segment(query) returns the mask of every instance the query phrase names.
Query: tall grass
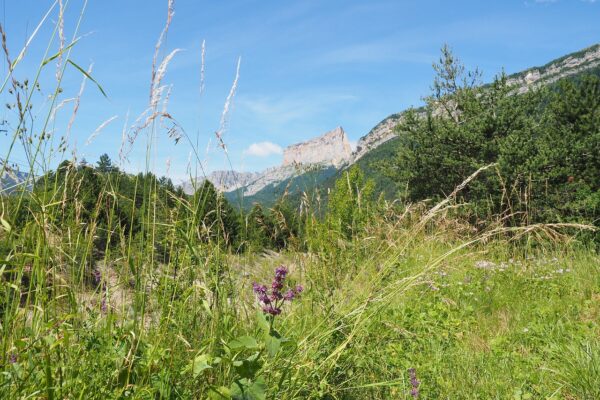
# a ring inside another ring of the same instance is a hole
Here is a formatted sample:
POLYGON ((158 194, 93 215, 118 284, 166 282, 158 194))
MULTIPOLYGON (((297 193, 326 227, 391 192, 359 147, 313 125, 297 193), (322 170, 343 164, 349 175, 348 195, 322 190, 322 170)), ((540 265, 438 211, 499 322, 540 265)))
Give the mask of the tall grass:
MULTIPOLYGON (((34 123, 28 113, 41 73, 57 61, 56 85, 40 132, 45 132, 67 100, 60 89, 67 65, 93 83, 92 69, 83 69, 70 58, 72 48, 78 44, 77 28, 70 43, 64 43, 63 18, 68 2, 53 5, 39 25, 46 24, 52 14, 58 19, 35 78, 24 84, 15 77, 28 45, 13 62, 2 30, 2 39, 9 70, 1 91, 6 94, 11 86, 17 112, 7 162, 17 146, 22 146, 31 175, 41 175, 31 190, 1 197, 0 299, 2 363, 0 398, 198 398, 275 399, 454 398, 598 398, 598 380, 600 274, 597 255, 577 242, 566 242, 558 231, 566 226, 539 225, 509 230, 496 227, 477 233, 453 215, 452 196, 434 207, 380 204, 372 210, 359 232, 347 239, 320 218, 320 204, 303 197, 304 238, 279 253, 243 252, 226 244, 223 204, 210 205, 201 185, 192 197, 162 188, 157 179, 148 179, 156 137, 163 133, 191 147, 201 170, 196 138, 190 138, 167 110, 169 89, 161 82, 176 49, 160 59, 161 49, 173 17, 174 3, 169 0, 166 24, 155 47, 148 108, 124 134, 122 157, 145 136, 145 172, 135 178, 132 196, 122 194, 123 174, 106 174, 95 182, 102 187, 97 198, 85 194, 87 181, 98 177, 92 168, 63 162, 68 148, 68 136, 56 142, 51 135, 33 133, 34 123), (304 285, 305 291, 275 318, 261 311, 252 292, 252 282, 270 282, 274 268, 283 264, 289 268, 288 283, 304 285), (207 226, 205 216, 213 213, 217 216, 207 226), (57 173, 44 173, 60 163, 57 173)), ((239 69, 225 104, 217 139, 224 151, 227 116, 239 77, 239 69)), ((73 97, 74 106, 65 133, 70 129, 79 107, 80 92, 73 97)), ((476 172, 457 191, 476 178, 476 172)), ((2 174, 11 165, 3 161, 2 174)), ((82 7, 77 27, 86 12, 82 7)))

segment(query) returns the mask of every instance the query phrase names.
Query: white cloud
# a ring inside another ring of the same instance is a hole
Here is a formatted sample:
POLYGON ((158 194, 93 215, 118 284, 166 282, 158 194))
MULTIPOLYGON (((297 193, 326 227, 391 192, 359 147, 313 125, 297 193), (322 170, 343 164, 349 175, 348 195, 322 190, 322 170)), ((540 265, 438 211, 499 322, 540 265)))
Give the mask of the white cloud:
POLYGON ((282 154, 284 149, 280 146, 271 142, 266 141, 264 142, 260 142, 251 144, 245 151, 244 149, 244 154, 247 155, 259 157, 265 157, 276 154, 282 154))

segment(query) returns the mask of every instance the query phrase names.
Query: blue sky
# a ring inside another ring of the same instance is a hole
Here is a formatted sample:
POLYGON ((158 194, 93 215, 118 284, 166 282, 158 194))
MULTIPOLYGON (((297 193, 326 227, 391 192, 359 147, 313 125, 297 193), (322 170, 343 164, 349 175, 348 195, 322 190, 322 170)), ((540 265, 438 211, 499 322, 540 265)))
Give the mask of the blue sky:
MULTIPOLYGON (((228 169, 230 164, 215 144, 214 132, 218 129, 224 103, 235 76, 237 59, 241 57, 240 78, 224 137, 234 169, 254 171, 281 163, 280 149, 342 125, 352 141, 356 141, 387 115, 421 103, 421 97, 428 94, 433 75, 431 65, 446 42, 469 68, 480 67, 487 81, 504 68, 509 73, 547 62, 562 55, 600 42, 600 1, 566 0, 441 1, 352 0, 226 0, 216 1, 176 0, 174 17, 161 57, 177 48, 182 49, 170 63, 164 82, 173 85, 168 111, 199 144, 200 158, 207 162, 207 170, 228 169), (206 40, 205 91, 200 95, 201 41, 206 40)), ((70 143, 80 157, 95 162, 104 151, 117 161, 127 114, 129 126, 148 105, 151 66, 154 46, 166 19, 167 0, 89 0, 79 34, 86 34, 74 48, 70 58, 86 69, 93 62, 92 75, 107 91, 107 100, 88 81, 71 134, 70 143), (100 124, 115 117, 87 146, 86 141, 100 124)), ((0 17, 6 29, 10 51, 15 55, 53 2, 45 0, 0 0, 0 17)), ((175 145, 165 132, 160 130, 152 154, 152 168, 159 174, 165 174, 169 163, 169 175, 177 182, 185 177, 191 147, 184 140, 175 145)), ((32 79, 57 19, 56 8, 35 38, 15 76, 32 79)), ((140 137, 123 168, 131 172, 143 169, 146 150, 144 137, 140 137)), ((41 77, 43 95, 35 99, 40 118, 44 116, 44 98, 53 88, 54 66, 48 65, 41 77)), ((83 75, 69 67, 63 81, 64 99, 77 94, 83 75)), ((83 0, 69 0, 65 17, 65 33, 72 36, 83 0)), ((63 108, 55 126, 55 136, 64 131, 73 109, 71 103, 63 108)), ((0 136, 0 156, 4 155, 10 139, 0 136)), ((11 158, 24 164, 25 155, 17 149, 11 158)), ((10 112, 3 108, 1 118, 11 120, 10 112)), ((2 102, 10 101, 4 92, 2 102)), ((0 71, 6 77, 4 63, 0 71)))

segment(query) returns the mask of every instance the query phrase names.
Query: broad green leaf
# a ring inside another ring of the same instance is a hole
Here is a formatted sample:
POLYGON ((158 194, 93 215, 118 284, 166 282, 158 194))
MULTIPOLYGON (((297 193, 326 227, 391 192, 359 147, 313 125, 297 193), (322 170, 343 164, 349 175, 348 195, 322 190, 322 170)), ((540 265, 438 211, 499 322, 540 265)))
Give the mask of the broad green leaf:
POLYGON ((258 345, 257 341, 253 337, 247 336, 243 336, 236 338, 229 342, 228 345, 231 349, 238 349, 242 348, 249 349, 254 349, 258 347, 258 345))
POLYGON ((233 362, 236 373, 243 378, 250 378, 250 379, 254 378, 262 366, 258 358, 259 353, 256 353, 244 360, 233 362))
POLYGON ((265 340, 265 344, 268 354, 272 357, 274 357, 278 352, 280 348, 281 344, 281 339, 271 335, 266 335, 265 340))
POLYGON ((211 388, 209 394, 209 399, 214 400, 227 400, 232 399, 231 390, 226 387, 222 386, 218 388, 211 388))
POLYGON ((198 377, 204 370, 212 368, 210 365, 210 356, 205 354, 203 354, 196 357, 195 358, 192 363, 192 373, 194 378, 198 377))
POLYGON ((265 315, 262 311, 257 311, 256 317, 257 321, 258 324, 261 330, 268 334, 270 329, 270 324, 265 315))
POLYGON ((251 381, 248 379, 241 379, 234 382, 230 387, 231 391, 231 395, 233 399, 238 400, 266 400, 266 384, 263 378, 259 376, 255 381, 251 381))
POLYGON ((266 388, 267 390, 266 384, 263 378, 259 376, 259 378, 255 380, 248 390, 248 394, 249 394, 251 399, 258 400, 262 400, 266 399, 266 388))

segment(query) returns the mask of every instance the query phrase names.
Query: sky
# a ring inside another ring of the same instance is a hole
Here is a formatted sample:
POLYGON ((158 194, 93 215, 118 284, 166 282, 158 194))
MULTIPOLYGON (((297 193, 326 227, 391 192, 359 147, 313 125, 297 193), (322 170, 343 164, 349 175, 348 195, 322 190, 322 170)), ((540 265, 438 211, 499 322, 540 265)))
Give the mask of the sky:
MULTIPOLYGON (((433 75, 432 63, 438 59, 441 46, 446 42, 467 68, 480 68, 487 82, 504 69, 508 73, 517 72, 600 42, 600 0, 512 0, 492 1, 470 0, 429 0, 413 1, 391 0, 175 0, 175 14, 159 55, 159 61, 176 49, 180 49, 170 61, 162 83, 171 86, 167 110, 186 134, 177 144, 162 127, 139 134, 126 159, 119 158, 124 127, 131 127, 148 106, 153 52, 167 15, 167 0, 87 0, 64 0, 64 30, 67 43, 81 35, 68 57, 85 71, 93 64, 90 75, 104 89, 106 96, 88 79, 71 126, 68 130, 75 101, 65 102, 49 126, 55 148, 60 136, 69 131, 67 157, 76 156, 93 163, 105 152, 127 172, 143 171, 146 165, 160 175, 167 175, 178 183, 195 171, 199 159, 205 171, 232 169, 255 172, 281 163, 283 148, 342 126, 353 144, 386 116, 420 104, 429 93, 433 75), (214 133, 220 129, 223 110, 235 78, 238 59, 240 64, 236 90, 229 104, 223 138, 228 153, 219 147, 214 133), (202 89, 202 42, 205 41, 204 89, 202 89), (148 132, 153 132, 154 139, 148 151, 148 132)), ((8 49, 13 61, 46 13, 52 10, 27 48, 27 52, 14 71, 16 79, 33 81, 48 46, 50 56, 58 51, 58 40, 50 41, 57 23, 59 7, 51 0, 0 0, 0 19, 6 31, 8 49)), ((41 129, 51 107, 48 97, 56 89, 55 60, 43 67, 40 77, 41 92, 32 98, 35 117, 34 129, 41 129)), ((83 76, 73 65, 67 65, 61 86, 63 91, 55 104, 78 95, 83 76)), ((0 133, 0 157, 4 157, 9 149, 15 112, 3 107, 0 119, 7 121, 8 133, 0 133)), ((27 165, 27 157, 18 144, 11 151, 10 162, 27 165)), ((1 94, 3 103, 13 102, 5 87, 1 94)), ((6 78, 8 66, 3 62, 0 72, 6 78)), ((57 154, 49 164, 61 161, 57 154)))

